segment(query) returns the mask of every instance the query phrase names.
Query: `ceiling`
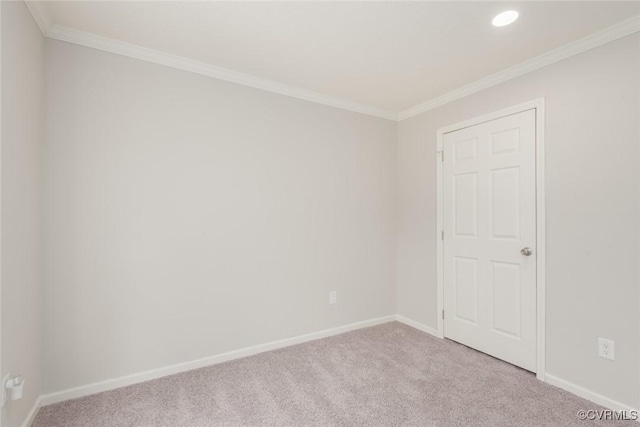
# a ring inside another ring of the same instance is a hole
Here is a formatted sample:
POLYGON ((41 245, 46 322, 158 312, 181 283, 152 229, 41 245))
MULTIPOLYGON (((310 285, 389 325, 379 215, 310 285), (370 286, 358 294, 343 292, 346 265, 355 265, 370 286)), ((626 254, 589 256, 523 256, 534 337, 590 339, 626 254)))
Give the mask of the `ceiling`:
POLYGON ((141 46, 298 88, 372 107, 395 114, 603 29, 640 13, 640 2, 559 2, 549 1, 527 2, 399 2, 306 2, 106 1, 48 1, 38 7, 50 23, 141 46), (498 12, 514 9, 520 12, 520 18, 510 26, 499 28, 491 26, 491 20, 498 12))

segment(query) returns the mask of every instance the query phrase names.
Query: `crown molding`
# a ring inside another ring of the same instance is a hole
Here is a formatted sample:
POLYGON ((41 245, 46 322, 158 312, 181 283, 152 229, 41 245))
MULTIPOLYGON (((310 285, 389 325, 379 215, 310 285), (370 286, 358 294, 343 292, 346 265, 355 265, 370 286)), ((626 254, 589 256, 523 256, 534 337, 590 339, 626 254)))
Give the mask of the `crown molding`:
POLYGON ((168 53, 54 24, 50 18, 44 1, 24 0, 43 34, 50 38, 158 64, 194 73, 295 98, 354 112, 395 121, 401 121, 491 87, 539 69, 631 34, 640 31, 640 16, 633 17, 585 37, 508 68, 398 113, 292 86, 168 53))
POLYGON ((397 114, 393 112, 304 89, 284 84, 220 67, 183 57, 125 42, 57 25, 52 25, 45 35, 50 38, 150 62, 238 84, 341 109, 395 121, 397 120, 397 114))
POLYGON ((34 19, 41 31, 44 36, 46 36, 52 25, 52 22, 44 1, 24 0, 26 5, 34 19))
POLYGON ((640 31, 640 16, 636 16, 592 34, 583 38, 547 52, 543 54, 459 88, 418 105, 398 113, 398 120, 401 121, 491 87, 576 55, 631 34, 640 31))
POLYGON ((397 114, 394 112, 359 103, 288 85, 182 57, 147 48, 137 45, 58 25, 52 22, 44 1, 24 0, 34 19, 44 36, 62 41, 68 42, 170 67, 203 75, 238 84, 345 110, 390 120, 397 121, 397 114))

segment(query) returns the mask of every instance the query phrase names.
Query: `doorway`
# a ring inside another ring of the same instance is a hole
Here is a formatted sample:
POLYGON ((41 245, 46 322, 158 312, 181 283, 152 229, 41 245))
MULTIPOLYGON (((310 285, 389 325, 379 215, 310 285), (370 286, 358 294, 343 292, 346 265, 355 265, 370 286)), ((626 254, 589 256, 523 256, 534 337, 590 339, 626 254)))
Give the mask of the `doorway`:
POLYGON ((535 373, 544 381, 544 109, 544 101, 540 99, 440 129, 438 133, 438 302, 442 315, 438 323, 439 334, 535 373))

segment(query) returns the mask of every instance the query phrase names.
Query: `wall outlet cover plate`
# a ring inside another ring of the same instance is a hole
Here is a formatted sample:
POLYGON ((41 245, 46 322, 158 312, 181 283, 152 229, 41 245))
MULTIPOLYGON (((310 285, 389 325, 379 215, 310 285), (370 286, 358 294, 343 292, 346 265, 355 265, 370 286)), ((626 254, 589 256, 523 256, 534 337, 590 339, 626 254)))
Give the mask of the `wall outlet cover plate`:
POLYGON ((602 338, 598 338, 598 355, 603 358, 611 360, 615 360, 615 352, 614 341, 608 339, 602 338))

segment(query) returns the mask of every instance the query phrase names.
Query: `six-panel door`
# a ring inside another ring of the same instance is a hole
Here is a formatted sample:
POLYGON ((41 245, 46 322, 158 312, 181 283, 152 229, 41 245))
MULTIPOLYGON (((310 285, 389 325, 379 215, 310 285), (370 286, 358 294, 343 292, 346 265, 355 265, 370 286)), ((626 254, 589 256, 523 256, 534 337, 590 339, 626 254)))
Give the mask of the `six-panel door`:
POLYGON ((444 140, 444 333, 446 337, 534 372, 536 368, 536 262, 535 109, 523 112, 445 134, 444 140), (532 253, 527 256, 527 247, 532 253))

